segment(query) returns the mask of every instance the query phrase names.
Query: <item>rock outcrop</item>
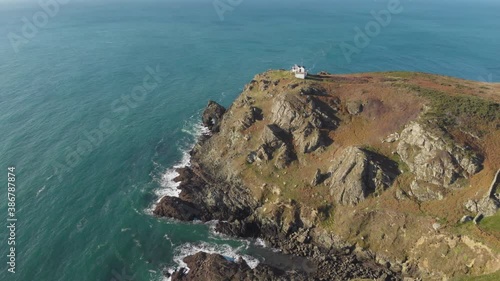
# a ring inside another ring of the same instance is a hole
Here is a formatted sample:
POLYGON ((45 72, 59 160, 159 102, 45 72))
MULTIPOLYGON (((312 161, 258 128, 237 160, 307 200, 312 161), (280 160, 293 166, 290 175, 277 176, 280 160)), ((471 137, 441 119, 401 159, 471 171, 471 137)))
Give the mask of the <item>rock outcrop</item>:
POLYGON ((241 125, 240 130, 243 130, 248 128, 252 125, 257 121, 263 119, 262 112, 262 110, 258 108, 250 105, 244 115, 243 119, 241 121, 241 125))
POLYGON ((209 101, 208 105, 203 113, 202 118, 203 125, 207 127, 212 133, 220 131, 219 130, 222 118, 226 110, 224 107, 213 101, 209 101))
POLYGON ((334 128, 338 125, 338 121, 335 115, 335 111, 330 107, 314 97, 310 96, 282 95, 277 98, 270 112, 272 113, 271 121, 289 132, 293 132, 305 125, 309 123, 319 129, 330 129, 334 128))
POLYGON ((500 208, 500 197, 498 193, 498 189, 500 185, 500 170, 498 170, 494 177, 489 189, 485 196, 478 200, 470 200, 466 202, 465 207, 471 212, 476 214, 480 214, 482 218, 482 216, 491 216, 497 213, 500 208))
POLYGON ((338 126, 338 122, 334 110, 324 104, 316 98, 309 96, 305 97, 289 95, 282 95, 273 106, 271 111, 272 115, 272 122, 293 136, 293 140, 300 153, 310 153, 329 144, 329 140, 325 133, 338 126))
POLYGON ((247 157, 247 163, 253 163, 256 161, 266 161, 274 159, 274 164, 278 169, 282 169, 289 165, 296 157, 294 149, 291 143, 291 138, 288 133, 275 124, 272 124, 265 126, 260 139, 262 143, 256 151, 252 151, 247 157))
POLYGON ((354 205, 363 200, 376 191, 382 191, 389 187, 398 174, 397 165, 396 163, 380 155, 355 147, 347 147, 339 157, 335 159, 329 171, 331 176, 324 183, 329 186, 331 195, 335 198, 335 201, 341 204, 354 205))
POLYGON ((411 183, 411 189, 413 193, 419 200, 424 201, 443 198, 443 194, 439 191, 439 187, 448 188, 460 178, 468 178, 478 172, 482 169, 482 156, 473 151, 464 148, 459 146, 451 140, 447 140, 449 136, 438 128, 428 128, 417 122, 412 122, 401 132, 397 148, 397 152, 415 176, 415 180, 411 183))

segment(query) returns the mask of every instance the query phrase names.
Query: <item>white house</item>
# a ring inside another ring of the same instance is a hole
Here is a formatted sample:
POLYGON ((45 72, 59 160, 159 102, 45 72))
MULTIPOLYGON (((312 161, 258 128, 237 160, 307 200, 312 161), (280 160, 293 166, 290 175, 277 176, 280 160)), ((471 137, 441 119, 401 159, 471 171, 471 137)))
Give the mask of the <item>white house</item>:
POLYGON ((295 77, 301 79, 305 79, 307 75, 307 72, 304 66, 300 66, 296 64, 292 67, 291 72, 295 74, 295 77))

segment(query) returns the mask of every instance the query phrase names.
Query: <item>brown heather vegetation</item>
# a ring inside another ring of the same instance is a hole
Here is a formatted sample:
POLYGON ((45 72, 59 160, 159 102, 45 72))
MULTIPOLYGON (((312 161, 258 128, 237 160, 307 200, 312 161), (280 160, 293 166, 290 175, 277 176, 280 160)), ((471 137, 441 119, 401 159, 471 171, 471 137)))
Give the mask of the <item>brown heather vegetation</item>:
POLYGON ((398 72, 340 75, 314 75, 305 80, 295 79, 288 71, 270 71, 256 76, 255 81, 267 80, 272 82, 268 89, 263 90, 256 87, 244 91, 242 96, 249 96, 254 100, 253 105, 263 110, 264 119, 242 131, 243 135, 252 136, 234 163, 240 168, 240 176, 262 202, 269 202, 269 208, 277 200, 293 200, 319 210, 319 225, 337 234, 360 247, 382 252, 395 256, 404 255, 403 249, 411 248, 416 240, 432 231, 432 224, 438 222, 443 232, 468 236, 500 254, 500 215, 495 216, 478 225, 457 223, 466 212, 464 205, 466 201, 484 196, 496 170, 500 168, 500 85, 469 81, 448 77, 422 73, 398 72), (244 157, 258 144, 259 134, 268 123, 266 119, 270 114, 272 103, 268 101, 277 95, 296 94, 307 85, 326 89, 327 95, 316 97, 327 104, 340 100, 340 105, 336 114, 340 121, 340 127, 330 132, 329 137, 333 142, 322 151, 302 155, 286 169, 279 170, 269 163, 247 164, 244 157), (395 153, 397 143, 382 142, 391 133, 401 132, 405 125, 414 120, 443 129, 447 134, 444 138, 481 152, 485 156, 483 170, 469 179, 461 180, 458 188, 450 189, 443 200, 420 202, 412 198, 401 200, 396 198, 396 190, 407 190, 414 177, 395 153), (398 163, 402 172, 389 189, 366 200, 355 206, 334 205, 328 188, 323 185, 313 187, 309 184, 317 168, 327 171, 333 158, 341 157, 340 151, 349 146, 359 146, 386 156, 398 163), (362 112, 356 115, 347 114, 347 105, 352 102, 364 105, 362 112))

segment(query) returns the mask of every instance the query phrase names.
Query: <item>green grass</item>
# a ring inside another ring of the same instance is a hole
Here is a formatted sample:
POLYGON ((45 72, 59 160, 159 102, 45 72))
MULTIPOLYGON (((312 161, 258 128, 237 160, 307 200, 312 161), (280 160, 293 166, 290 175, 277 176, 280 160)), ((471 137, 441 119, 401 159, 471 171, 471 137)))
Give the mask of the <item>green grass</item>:
POLYGON ((479 276, 474 276, 462 277, 454 279, 452 280, 459 281, 495 281, 500 280, 500 271, 496 271, 496 272, 490 274, 479 276))
POLYGON ((500 232, 500 211, 494 215, 490 217, 487 217, 482 220, 481 221, 479 225, 483 230, 488 231, 500 232))
POLYGON ((391 71, 393 72, 385 72, 385 74, 389 77, 387 78, 395 77, 406 78, 410 78, 418 74, 415 72, 396 71, 391 71))
MULTIPOLYGON (((431 109, 423 116, 428 120, 431 120, 442 128, 447 128, 455 126, 459 126, 466 130, 474 131, 481 124, 485 124, 489 122, 493 122, 500 119, 500 104, 477 97, 466 95, 450 95, 443 92, 414 85, 407 85, 406 87, 416 92, 421 96, 429 100, 431 109)), ((479 136, 483 132, 476 132, 479 136)))
POLYGON ((281 79, 284 78, 292 78, 294 77, 292 73, 290 71, 282 70, 272 70, 266 73, 268 75, 270 79, 275 80, 281 79))
POLYGON ((361 149, 364 150, 375 153, 380 154, 380 149, 370 145, 361 145, 361 149))
POLYGON ((406 163, 402 160, 400 155, 396 153, 391 155, 388 158, 397 163, 398 168, 401 172, 402 174, 405 173, 410 172, 410 169, 406 163))
POLYGON ((320 220, 320 224, 324 229, 331 230, 334 226, 335 224, 334 219, 334 215, 335 209, 333 204, 326 204, 324 205, 323 205, 318 208, 320 220))

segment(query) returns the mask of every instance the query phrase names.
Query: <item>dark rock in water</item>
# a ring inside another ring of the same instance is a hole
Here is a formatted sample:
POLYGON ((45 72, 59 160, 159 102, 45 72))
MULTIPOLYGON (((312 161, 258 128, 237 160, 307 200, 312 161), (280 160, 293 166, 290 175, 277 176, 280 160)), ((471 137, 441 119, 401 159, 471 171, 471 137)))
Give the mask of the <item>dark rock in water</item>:
POLYGON ((251 237, 252 238, 257 238, 261 234, 260 227, 257 223, 253 222, 244 222, 237 220, 231 223, 221 221, 217 223, 216 227, 216 231, 227 235, 238 236, 247 238, 251 237))
POLYGON ((189 281, 198 281, 202 280, 207 281, 232 280, 236 281, 237 280, 249 281, 258 280, 296 280, 298 281, 307 279, 299 273, 291 272, 286 272, 265 264, 259 264, 256 268, 251 269, 244 260, 229 261, 229 260, 218 254, 210 254, 203 252, 198 253, 184 258, 184 261, 190 269, 187 274, 185 269, 181 269, 172 274, 172 281, 178 280, 189 281))
POLYGON ((202 121, 204 126, 208 127, 211 132, 214 133, 218 132, 220 128, 220 124, 223 116, 226 111, 224 107, 213 101, 209 101, 209 102, 202 116, 202 121))
MULTIPOLYGON (((219 222, 216 227, 216 231, 229 235, 244 237, 261 237, 265 239, 271 247, 283 250, 279 253, 265 255, 265 263, 270 266, 288 272, 292 271, 305 274, 308 280, 348 280, 354 278, 364 278, 377 279, 385 275, 387 280, 399 280, 397 275, 387 269, 369 261, 359 259, 349 250, 345 252, 336 251, 332 249, 322 248, 310 243, 311 239, 309 235, 309 230, 301 228, 287 235, 280 232, 279 227, 283 222, 277 219, 263 223, 261 218, 256 221, 246 220, 248 221, 219 222)), ((296 225, 305 223, 299 220, 292 223, 296 225)))
POLYGON ((184 221, 188 221, 196 219, 200 217, 200 212, 195 205, 191 203, 175 197, 166 196, 161 199, 160 202, 154 212, 155 215, 169 217, 177 219, 184 221))

